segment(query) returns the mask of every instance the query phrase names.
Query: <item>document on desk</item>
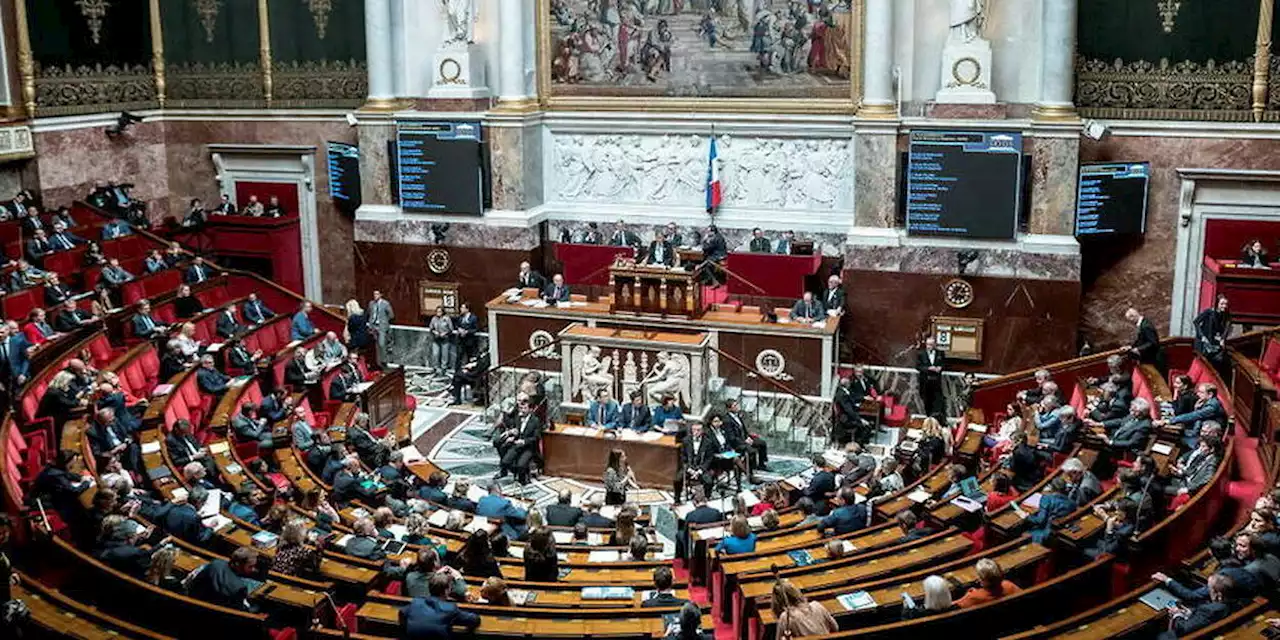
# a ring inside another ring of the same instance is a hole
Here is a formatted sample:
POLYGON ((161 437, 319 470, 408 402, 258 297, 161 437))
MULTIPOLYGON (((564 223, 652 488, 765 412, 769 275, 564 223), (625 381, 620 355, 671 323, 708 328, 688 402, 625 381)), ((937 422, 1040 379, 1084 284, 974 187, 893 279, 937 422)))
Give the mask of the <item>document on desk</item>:
POLYGON ((141 448, 141 453, 145 455, 149 454, 158 453, 160 452, 161 446, 159 441, 143 442, 141 448))
POLYGON ((718 540, 724 537, 725 533, 725 528, 721 526, 697 530, 695 534, 698 539, 705 541, 718 540))
POLYGON ((464 532, 473 533, 476 531, 488 531, 492 523, 486 518, 476 516, 464 526, 464 532))
POLYGON ((759 498, 755 494, 755 493, 749 490, 745 490, 736 495, 741 498, 744 504, 747 508, 751 508, 760 502, 759 498))
POLYGON ((665 434, 659 431, 651 430, 639 435, 639 439, 646 442, 653 442, 661 439, 665 434))
POLYGON ((600 508, 600 515, 611 520, 615 520, 620 510, 620 507, 616 505, 605 505, 600 508))
POLYGON ((587 560, 590 563, 610 563, 619 561, 620 557, 620 552, 616 550, 599 550, 589 552, 587 560))
POLYGON ((840 595, 836 600, 849 611, 874 608, 877 604, 873 597, 866 591, 857 591, 852 593, 840 595))
POLYGON ((1172 445, 1165 443, 1158 442, 1153 444, 1151 448, 1152 452, 1161 455, 1169 455, 1173 449, 1172 445))
POLYGON ((425 458, 416 446, 410 445, 399 450, 403 457, 404 464, 411 464, 425 460, 425 458))
POLYGON ((916 489, 907 495, 907 498, 916 503, 923 503, 932 499, 932 493, 924 489, 916 489))
POLYGON ((1033 494, 1021 502, 1021 506, 1033 509, 1038 509, 1042 495, 1042 494, 1038 492, 1033 494))
POLYGON ((450 515, 450 511, 443 509, 439 509, 432 513, 427 519, 428 524, 434 527, 440 528, 444 527, 447 523, 450 515))
POLYGON ((958 496, 952 500, 952 504, 953 504, 968 513, 975 513, 983 509, 983 504, 964 496, 958 496))
POLYGON ((822 454, 823 460, 829 465, 838 468, 842 466, 847 460, 846 454, 842 452, 833 450, 825 450, 822 454))
POLYGON ((557 544, 571 544, 573 541, 573 533, 568 531, 553 531, 552 534, 553 538, 557 544))
POLYGON ((222 492, 216 489, 212 489, 207 492, 207 499, 201 507, 198 512, 201 518, 209 518, 219 514, 221 508, 222 492))
POLYGON ((518 559, 523 559, 524 555, 524 547, 516 546, 508 546, 508 552, 511 557, 518 559))
POLYGON ((487 496, 488 492, 476 485, 471 485, 468 490, 467 495, 467 499, 478 503, 483 498, 487 496))
POLYGON ((349 393, 352 394, 358 395, 363 393, 373 386, 374 382, 363 382, 357 384, 353 386, 349 389, 349 393))
POLYGON ((229 443, 225 440, 214 442, 208 445, 210 453, 214 455, 220 455, 229 451, 229 443))

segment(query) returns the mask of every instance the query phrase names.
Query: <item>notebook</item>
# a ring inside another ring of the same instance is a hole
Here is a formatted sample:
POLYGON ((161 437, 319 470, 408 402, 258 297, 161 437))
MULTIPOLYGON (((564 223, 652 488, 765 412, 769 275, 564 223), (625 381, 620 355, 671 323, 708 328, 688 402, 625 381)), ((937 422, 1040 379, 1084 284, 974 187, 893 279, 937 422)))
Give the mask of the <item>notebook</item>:
POLYGON ((963 496, 971 500, 978 502, 985 502, 987 496, 975 478, 971 476, 965 478, 960 481, 960 489, 963 496))
POLYGON ((873 597, 866 591, 858 591, 838 596, 837 601, 849 611, 874 608, 877 604, 873 597))
POLYGON ((793 561, 796 567, 802 567, 810 565, 815 562, 811 554, 806 550, 793 550, 787 554, 793 561))

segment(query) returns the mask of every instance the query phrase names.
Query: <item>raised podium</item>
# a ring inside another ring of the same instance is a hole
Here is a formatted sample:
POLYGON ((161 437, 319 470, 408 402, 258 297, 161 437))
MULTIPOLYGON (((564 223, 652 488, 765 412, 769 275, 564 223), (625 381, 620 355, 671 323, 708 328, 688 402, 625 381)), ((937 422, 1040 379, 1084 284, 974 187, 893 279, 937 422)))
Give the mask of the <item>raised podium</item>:
POLYGON ((618 313, 648 314, 694 318, 701 316, 703 310, 701 288, 696 278, 698 272, 655 265, 639 265, 634 259, 619 257, 609 269, 609 280, 613 293, 611 311, 618 313))

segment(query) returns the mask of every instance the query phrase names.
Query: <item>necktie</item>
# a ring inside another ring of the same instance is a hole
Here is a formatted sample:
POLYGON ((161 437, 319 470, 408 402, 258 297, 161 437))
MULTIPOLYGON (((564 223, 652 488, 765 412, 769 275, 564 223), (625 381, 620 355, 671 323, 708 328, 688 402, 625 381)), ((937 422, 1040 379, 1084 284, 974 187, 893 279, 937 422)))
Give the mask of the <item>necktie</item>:
POLYGON ((148 333, 153 330, 155 325, 151 318, 147 315, 143 315, 142 317, 145 329, 148 333))
POLYGON ((9 339, 5 338, 7 339, 0 340, 0 356, 1 354, 7 363, 9 360, 9 339))
POLYGON ((204 278, 204 273, 202 268, 197 266, 195 269, 196 277, 196 282, 202 282, 204 278))
POLYGON ((836 294, 835 290, 830 290, 828 298, 828 303, 830 306, 834 306, 834 302, 835 300, 836 294))

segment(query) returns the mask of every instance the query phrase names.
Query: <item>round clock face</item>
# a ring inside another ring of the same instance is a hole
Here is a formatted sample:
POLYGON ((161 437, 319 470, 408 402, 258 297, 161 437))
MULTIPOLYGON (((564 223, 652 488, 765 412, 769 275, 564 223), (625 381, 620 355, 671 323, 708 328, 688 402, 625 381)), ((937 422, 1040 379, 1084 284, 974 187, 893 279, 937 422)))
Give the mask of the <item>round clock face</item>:
POLYGON ((445 273, 451 267, 451 258, 447 250, 438 248, 431 251, 428 255, 426 261, 428 267, 432 273, 439 274, 445 273))
POLYGON ((966 281, 958 278, 948 281, 944 287, 944 300, 950 306, 957 309, 966 307, 974 301, 974 290, 972 285, 966 281))

